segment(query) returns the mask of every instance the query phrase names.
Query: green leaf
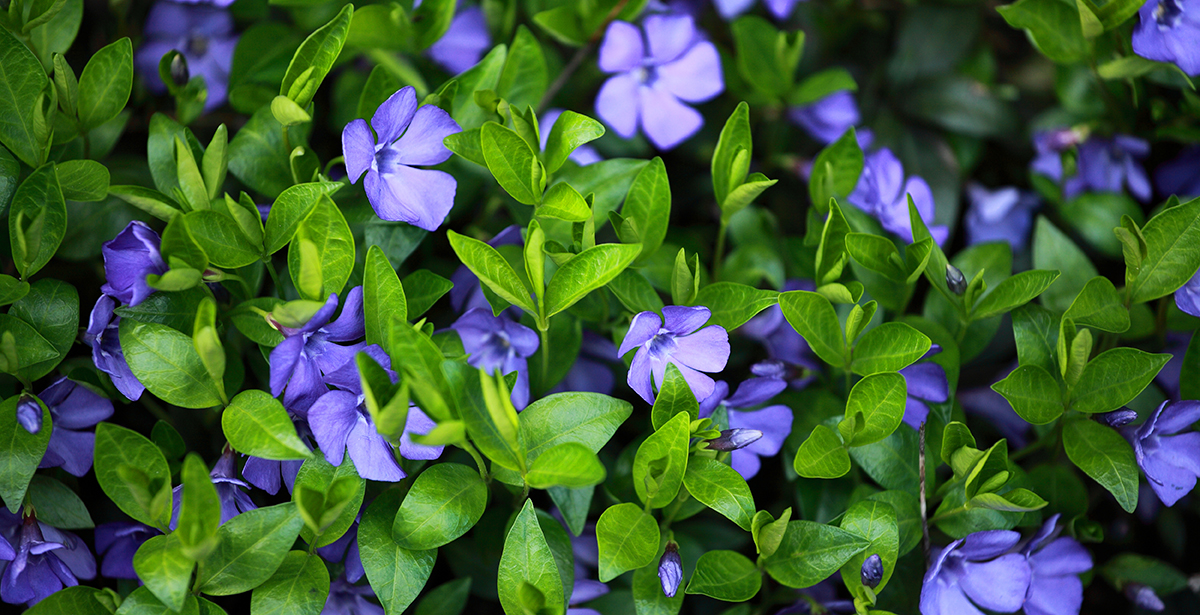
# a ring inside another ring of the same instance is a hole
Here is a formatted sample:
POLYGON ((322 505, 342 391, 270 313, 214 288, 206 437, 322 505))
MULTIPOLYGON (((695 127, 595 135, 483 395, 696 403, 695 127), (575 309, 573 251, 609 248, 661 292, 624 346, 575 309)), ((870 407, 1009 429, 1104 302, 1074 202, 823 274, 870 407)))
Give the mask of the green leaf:
POLYGON ((315 182, 292 186, 280 193, 271 208, 264 229, 264 246, 265 254, 273 254, 287 245, 292 240, 300 226, 316 208, 321 196, 331 196, 341 187, 341 183, 315 182))
POLYGON ((464 465, 452 463, 441 463, 429 467, 417 477, 397 513, 392 528, 392 536, 398 546, 411 550, 433 549, 454 541, 473 527, 482 515, 487 505, 488 491, 477 471, 464 465))
MULTIPOLYGON (((420 269, 409 274, 401 281, 406 297, 408 312, 408 318, 419 318, 454 286, 450 281, 425 269, 420 269)), ((385 332, 384 337, 388 337, 385 332)))
POLYGON ((648 508, 661 508, 671 503, 676 497, 682 484, 687 465, 691 415, 681 412, 644 441, 638 448, 633 463, 632 475, 635 489, 640 500, 646 503, 648 508))
POLYGON ((171 473, 162 451, 150 440, 131 430, 108 423, 101 423, 97 426, 94 453, 94 467, 97 480, 105 494, 124 512, 135 520, 156 527, 165 527, 171 515, 171 473), (121 467, 137 468, 157 489, 153 496, 164 495, 166 509, 160 517, 156 517, 146 502, 138 495, 138 485, 132 485, 122 478, 119 471, 121 467))
POLYGON ((973 307, 972 314, 972 319, 983 319, 1002 314, 1028 302, 1039 295, 1059 277, 1058 271, 1031 270, 1018 273, 1002 281, 973 307))
POLYGON ((314 455, 302 465, 296 477, 292 498, 304 523, 299 536, 306 542, 321 547, 333 543, 345 534, 353 523, 361 507, 365 491, 365 480, 360 476, 349 455, 344 456, 340 465, 335 467, 321 455, 314 455))
POLYGON ((4 358, 0 366, 5 373, 22 374, 33 366, 55 360, 57 353, 52 344, 27 323, 11 314, 0 314, 0 357, 4 358), (12 346, 8 347, 10 337, 12 346))
POLYGON ((793 462, 793 467, 797 474, 806 478, 821 478, 830 479, 844 476, 851 468, 850 460, 846 449, 836 432, 824 425, 817 425, 799 448, 793 462))
POLYGON ((482 151, 486 165, 502 188, 521 204, 532 205, 539 203, 542 199, 543 186, 545 181, 543 166, 529 144, 514 131, 494 122, 487 122, 482 127, 480 134, 482 151))
POLYGON ((695 570, 686 588, 686 593, 703 595, 727 602, 743 602, 755 596, 761 587, 762 575, 753 562, 743 555, 734 551, 716 550, 706 552, 697 560, 695 570))
POLYGON ((9 235, 14 263, 22 278, 28 279, 46 264, 58 249, 66 232, 67 218, 66 206, 53 163, 49 163, 34 170, 17 188, 8 211, 9 235))
POLYGON ((465 266, 470 270, 499 297, 535 316, 539 312, 530 299, 530 291, 510 264, 496 249, 484 242, 447 230, 447 235, 456 254, 465 266))
POLYGON ((1059 318, 1047 309, 1031 303, 1012 311, 1013 330, 1020 364, 1039 367, 1051 375, 1059 370, 1055 359, 1059 325, 1059 318))
POLYGON ((305 298, 318 301, 326 299, 330 294, 341 293, 353 269, 355 260, 355 244, 353 235, 342 213, 327 195, 322 195, 313 210, 297 229, 295 239, 288 253, 288 267, 293 280, 305 298), (309 244, 319 263, 320 279, 319 293, 305 295, 309 290, 303 280, 307 271, 306 263, 309 244))
POLYGON ((10 275, 0 274, 0 305, 8 305, 22 298, 29 292, 30 286, 27 282, 20 281, 10 275))
POLYGON ((168 326, 122 319, 120 330, 120 337, 122 349, 132 372, 149 391, 168 403, 187 408, 207 408, 221 404, 222 397, 216 383, 209 374, 193 344, 191 338, 168 326))
POLYGON ((568 392, 549 395, 530 404, 520 415, 519 430, 520 438, 527 448, 526 461, 530 466, 546 451, 568 442, 583 444, 592 452, 598 452, 611 438, 617 429, 632 414, 632 406, 629 402, 597 393, 579 392, 568 392))
POLYGON ((656 431, 681 412, 687 412, 692 420, 699 419, 699 404, 690 386, 675 363, 668 363, 664 371, 664 377, 662 382, 657 383, 659 389, 651 411, 652 426, 656 431))
POLYGON ((806 291, 792 291, 779 294, 779 303, 786 319, 791 325, 808 343, 816 355, 830 365, 841 366, 845 364, 845 339, 837 315, 828 299, 817 293, 806 291))
POLYGON ((850 229, 842 212, 835 202, 830 201, 829 206, 829 212, 823 227, 816 255, 815 265, 817 282, 819 286, 836 282, 841 276, 845 262, 846 246, 846 236, 850 229))
POLYGON ((437 422, 454 419, 448 400, 450 389, 441 367, 443 358, 442 353, 426 335, 406 322, 393 318, 391 325, 389 352, 393 366, 398 366, 417 401, 419 406, 437 422))
POLYGON ((696 455, 690 461, 684 474, 684 485, 692 496, 710 508, 724 516, 744 530, 749 531, 755 508, 753 496, 744 478, 735 470, 728 465, 711 458, 696 455))
POLYGON ((835 527, 809 521, 791 521, 788 526, 778 550, 766 560, 766 571, 778 582, 788 587, 797 588, 809 587, 820 582, 838 570, 851 558, 868 547, 871 543, 857 535, 835 527))
POLYGON ((17 421, 17 406, 23 395, 17 393, 0 404, 0 493, 10 512, 16 514, 21 506, 27 490, 48 445, 52 429, 52 418, 46 405, 35 398, 41 410, 41 428, 37 433, 31 434, 17 421))
POLYGON ((32 167, 39 167, 45 159, 45 150, 49 136, 46 128, 39 128, 39 124, 45 125, 43 114, 43 92, 51 85, 45 71, 28 47, 6 29, 0 33, 0 89, 0 108, 6 109, 6 121, 0 123, 0 142, 23 162, 32 167))
POLYGON ((112 598, 106 591, 83 585, 77 585, 64 588, 50 595, 24 612, 29 615, 59 615, 63 613, 69 613, 73 615, 112 615, 112 611, 105 605, 113 602, 112 598))
POLYGON ((463 368, 460 363, 445 362, 442 368, 456 395, 460 395, 458 409, 467 431, 481 452, 495 463, 507 469, 524 473, 527 469, 523 444, 519 438, 516 412, 508 398, 506 389, 498 380, 481 369, 463 368))
POLYGON ((800 57, 804 40, 804 31, 797 31, 790 37, 777 29, 766 20, 757 16, 749 15, 738 18, 731 25, 737 52, 736 57, 739 74, 756 89, 771 97, 782 97, 791 89, 795 69, 800 57))
POLYGON ((717 202, 724 211, 726 201, 730 193, 744 182, 748 166, 748 159, 752 152, 752 139, 749 122, 749 106, 743 101, 737 107, 726 122, 721 132, 716 149, 713 154, 711 169, 714 192, 717 202), (735 161, 741 151, 747 160, 741 167, 735 169, 735 161))
POLYGON ((35 474, 30 482, 26 496, 36 511, 39 520, 60 529, 89 529, 95 527, 86 506, 80 497, 70 488, 59 481, 44 475, 35 474))
POLYGON ((1041 303, 1054 311, 1061 312, 1066 311, 1079 293, 1090 280, 1099 274, 1087 255, 1065 234, 1043 216, 1038 216, 1033 242, 1033 268, 1060 271, 1062 275, 1041 295, 1041 303))
POLYGON ((694 300, 694 304, 707 307, 713 312, 708 324, 718 325, 730 331, 739 327, 764 310, 778 303, 780 292, 758 289, 745 285, 732 282, 718 282, 702 287, 694 300))
POLYGON ((1116 431, 1091 420, 1079 419, 1065 422, 1063 429, 1063 442, 1068 457, 1073 463, 1113 494, 1120 506, 1131 514, 1137 505, 1139 472, 1132 449, 1127 441, 1116 431))
POLYGON ((855 463, 869 476, 884 488, 914 492, 919 489, 917 431, 910 429, 898 429, 883 440, 872 444, 850 448, 850 454, 855 463))
POLYGON ((608 212, 616 210, 636 176, 649 161, 627 158, 616 158, 601 161, 580 167, 576 166, 561 169, 555 176, 554 183, 563 182, 568 183, 583 195, 594 194, 593 209, 598 229, 608 221, 608 212))
POLYGON ((312 454, 297 434, 296 428, 287 412, 279 401, 266 392, 258 390, 245 390, 234 397, 224 411, 221 418, 222 429, 230 445, 240 453, 270 460, 308 459, 312 454))
POLYGON ((1024 488, 1018 488, 1007 492, 1002 495, 995 493, 980 493, 971 498, 968 504, 970 507, 1007 512, 1028 512, 1038 510, 1046 506, 1047 502, 1036 494, 1024 488))
POLYGON ((851 506, 843 516, 840 525, 842 529, 857 535, 869 542, 868 547, 848 560, 841 568, 841 578, 855 598, 866 598, 873 595, 862 585, 861 572, 864 561, 873 554, 879 554, 883 565, 883 576, 873 593, 882 592, 892 575, 899 555, 900 536, 896 512, 892 505, 882 501, 860 501, 851 506))
POLYGON ((201 561, 196 586, 204 593, 215 596, 230 595, 249 591, 267 581, 280 566, 305 523, 292 503, 286 503, 243 512, 220 526, 217 535, 219 541, 217 548, 201 561))
POLYGON ((1026 364, 1018 367, 1002 380, 992 385, 992 389, 1003 396, 1009 402, 1020 417, 1030 423, 1040 425, 1052 422, 1062 415, 1064 410, 1060 385, 1051 374, 1038 365, 1026 364))
POLYGON ((1187 587, 1188 577, 1173 566, 1159 559, 1134 553, 1120 553, 1105 563, 1099 572, 1116 586, 1132 582, 1149 586, 1161 596, 1166 596, 1182 590, 1187 587))
POLYGON ((583 196, 567 183, 556 183, 546 191, 541 204, 536 207, 536 215, 545 218, 552 218, 569 222, 584 222, 591 218, 592 212, 583 196))
POLYGON ((867 376, 854 385, 847 400, 845 419, 839 426, 839 430, 849 446, 862 446, 880 441, 894 433, 904 416, 907 394, 907 385, 904 376, 895 372, 883 372, 867 376), (842 426, 861 414, 863 423, 861 427, 850 434, 845 431, 842 426))
POLYGON ((864 156, 858 142, 855 129, 851 128, 836 141, 821 150, 814 162, 809 182, 809 194, 813 204, 819 212, 827 212, 831 199, 844 199, 853 191, 863 170, 864 156))
POLYGON ((133 83, 133 51, 130 38, 122 38, 94 52, 82 72, 79 81, 78 117, 82 131, 89 131, 116 117, 128 102, 133 83))
POLYGON ((1175 291, 1190 279, 1200 267, 1200 197, 1176 207, 1165 210, 1152 218, 1141 230, 1146 242, 1147 254, 1140 271, 1128 290, 1133 303, 1141 303, 1161 297, 1175 291))
POLYGON ((393 488, 380 494, 363 513, 358 532, 360 555, 368 581, 388 613, 401 613, 417 598, 431 574, 437 554, 436 550, 412 551, 399 547, 391 537, 392 524, 400 504, 401 493, 393 488))
POLYGON ((527 612, 523 605, 527 602, 519 595, 522 587, 529 585, 539 591, 549 612, 562 612, 565 606, 564 589, 551 549, 539 524, 536 511, 531 500, 527 499, 507 534, 499 564, 498 581, 499 597, 505 612, 514 615, 527 612))
POLYGON ((139 186, 123 185, 109 185, 107 193, 161 220, 169 221, 181 212, 178 205, 160 192, 139 186))
POLYGON ((548 72, 541 44, 524 25, 518 25, 506 57, 503 68, 496 82, 495 92, 507 101, 513 109, 522 109, 538 105, 548 86, 548 72))
POLYGON ((345 5, 330 22, 313 32, 298 48, 289 65, 278 93, 292 99, 300 107, 307 107, 310 101, 341 51, 346 39, 354 10, 353 5, 345 5))
POLYGON ((363 303, 366 331, 366 340, 368 344, 378 344, 386 349, 389 343, 388 334, 392 317, 404 321, 408 319, 405 291, 396 273, 379 247, 372 244, 367 252, 363 283, 363 303))
POLYGON ((685 592, 677 592, 674 597, 668 597, 664 594, 661 581, 658 575, 658 557, 652 557, 651 563, 635 570, 633 574, 632 585, 632 595, 635 612, 639 615, 678 615, 680 609, 684 600, 685 592))
POLYGON ((548 173, 555 173, 560 169, 572 152, 580 146, 596 139, 603 135, 605 131, 603 124, 594 119, 566 109, 558 118, 551 129, 546 142, 544 157, 545 166, 548 173))
POLYGON ((416 607, 415 615, 460 615, 465 607, 468 599, 472 581, 469 576, 444 583, 426 593, 416 607))
POLYGON ((606 476, 606 470, 595 453, 582 443, 567 442, 546 450, 529 467, 529 473, 524 477, 531 487, 542 489, 557 486, 572 488, 586 487, 602 483, 606 476))
POLYGON ((876 327, 865 333, 852 350, 851 370, 860 375, 869 375, 884 372, 894 372, 910 365, 922 357, 931 347, 932 343, 928 337, 906 324, 895 322, 889 322, 876 327))
MULTIPOLYGON (((221 503, 206 466, 197 454, 191 453, 185 458, 180 476, 183 486, 177 529, 172 535, 177 537, 184 552, 191 559, 199 559, 209 552, 213 546, 211 540, 216 533, 221 520, 221 503)), ((182 600, 182 591, 176 605, 182 600)), ((185 590, 187 579, 183 582, 185 590)), ((190 565, 188 571, 190 577, 190 565)))
POLYGON ((300 551, 292 551, 287 554, 277 570, 269 579, 252 591, 250 605, 251 612, 255 615, 318 615, 324 607, 329 592, 330 584, 329 573, 324 563, 319 557, 300 551))
MULTIPOLYGON (((65 282, 51 279, 42 279, 33 283, 25 296, 14 302, 9 310, 8 316, 17 318, 32 327, 34 331, 52 346, 54 354, 51 358, 38 362, 33 362, 37 353, 21 356, 27 362, 21 366, 20 373, 31 382, 50 373, 69 352, 79 332, 79 298, 75 287, 65 282)), ((20 343, 22 339, 18 337, 16 341, 20 343)))
POLYGON ((1072 319, 1076 325, 1087 325, 1103 331, 1122 333, 1130 328, 1130 315, 1112 282, 1102 276, 1097 276, 1088 282, 1066 311, 1064 317, 1072 319))
POLYGON ((261 248, 257 246, 243 233, 236 220, 224 213, 214 210, 192 211, 183 217, 188 232, 196 243, 202 248, 212 264, 218 267, 234 269, 246 266, 258 261, 261 255, 261 248))
POLYGON ((830 68, 815 73, 808 76, 787 95, 787 103, 791 106, 802 106, 810 104, 837 92, 844 91, 857 91, 857 85, 853 77, 844 68, 830 68))
MULTIPOLYGON (((292 152, 283 138, 284 127, 276 120, 268 105, 259 108, 241 128, 230 142, 228 148, 229 159, 228 170, 249 187, 269 198, 277 198, 298 181, 312 178, 312 171, 293 177, 292 152)), ((288 128, 290 143, 305 142, 310 124, 288 128)))
POLYGON ((115 615, 200 615, 198 599, 194 596, 186 596, 181 609, 174 609, 161 603, 147 587, 140 587, 122 601, 115 615))
POLYGON ((1084 37, 1079 11, 1075 5, 1057 0, 1020 0, 1012 4, 1002 6, 997 9, 1010 26, 1020 29, 1025 29, 1035 46, 1046 56, 1057 63, 1069 64, 1085 58, 1089 52, 1088 42, 1084 37))
POLYGON ((627 309, 634 313, 645 311, 659 312, 665 304, 645 276, 632 269, 626 269, 608 283, 607 287, 627 309))
POLYGON ((637 240, 641 243, 642 251, 635 264, 644 264, 655 254, 665 238, 669 223, 671 207, 671 198, 670 185, 664 163, 660 157, 655 157, 638 173, 630 187, 622 209, 622 214, 626 220, 632 221, 637 232, 637 240))
POLYGON ((187 596, 195 561, 186 555, 179 533, 153 536, 139 547, 133 558, 133 568, 147 589, 163 604, 176 611, 182 608, 187 596))
POLYGON ((1071 409, 1091 413, 1113 411, 1129 403, 1147 386, 1171 358, 1171 354, 1153 354, 1132 348, 1118 347, 1104 352, 1089 361, 1079 379, 1071 389, 1071 409))
POLYGON ((549 318, 572 306, 590 292, 607 284, 633 262, 641 250, 640 244, 600 244, 584 250, 558 269, 547 285, 545 301, 545 316, 549 318))
POLYGON ((607 508, 597 522, 596 528, 599 556, 599 568, 598 577, 601 582, 605 583, 628 571, 649 565, 654 559, 660 543, 660 534, 657 522, 634 503, 622 503, 607 508))
POLYGON ((108 193, 110 178, 109 170, 103 165, 93 160, 70 160, 58 164, 55 169, 60 187, 66 200, 91 202, 103 200, 108 193))

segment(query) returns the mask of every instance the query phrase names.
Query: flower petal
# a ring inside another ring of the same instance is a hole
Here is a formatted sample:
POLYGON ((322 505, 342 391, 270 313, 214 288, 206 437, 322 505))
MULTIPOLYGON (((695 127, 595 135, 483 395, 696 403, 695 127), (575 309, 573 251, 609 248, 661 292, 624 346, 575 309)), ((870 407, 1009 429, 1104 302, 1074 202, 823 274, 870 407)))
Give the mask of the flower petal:
POLYGON ((359 474, 365 479, 392 482, 402 480, 406 475, 396 461, 391 445, 363 418, 359 418, 349 435, 346 444, 350 456, 359 474))
POLYGON ((660 150, 670 150, 697 132, 703 125, 703 117, 694 109, 684 104, 662 86, 639 87, 637 91, 642 128, 648 139, 660 150))
POLYGON ((609 24, 599 52, 598 64, 601 70, 608 73, 628 71, 640 66, 645 54, 641 32, 637 26, 625 21, 615 20, 609 24))
POLYGON ((1078 614, 1081 610, 1083 589, 1081 580, 1076 575, 1054 576, 1035 574, 1032 578, 1026 599, 1022 607, 1025 615, 1049 615, 1078 614))
POLYGON ((627 383, 643 400, 650 404, 654 403, 655 397, 651 382, 651 374, 652 368, 648 350, 644 348, 639 348, 633 359, 627 374, 627 383))
POLYGON ((707 41, 702 41, 694 46, 676 60, 658 67, 656 73, 658 80, 655 85, 660 85, 677 98, 692 103, 704 102, 720 94, 724 88, 719 54, 713 44, 707 41))
POLYGON ((375 141, 367 122, 362 119, 355 119, 346 125, 342 134, 343 155, 345 162, 348 177, 352 183, 356 183, 362 175, 369 170, 375 155, 375 141))
POLYGON ((351 289, 347 295, 345 303, 336 321, 323 328, 329 340, 340 342, 349 342, 365 336, 365 321, 363 311, 363 287, 359 285, 351 289))
POLYGON ((379 106, 372 118, 370 123, 377 136, 376 144, 388 145, 398 139, 411 122, 417 109, 417 101, 414 86, 407 86, 397 91, 379 106))
POLYGON ((594 105, 597 115, 620 136, 627 139, 635 135, 637 130, 639 110, 638 96, 639 82, 629 73, 622 73, 609 78, 600 88, 594 105))
POLYGON ((437 230, 453 207, 457 183, 453 176, 441 171, 414 168, 403 165, 395 165, 388 174, 368 174, 365 181, 366 191, 372 206, 381 219, 391 221, 403 221, 428 231, 437 230))
MULTIPOLYGON (((725 369, 730 353, 730 346, 726 330, 719 326, 713 325, 704 328, 690 335, 675 338, 677 348, 672 356, 675 362, 703 372, 715 373, 725 369)), ((708 392, 703 395, 707 396, 708 392)))
POLYGON ((1013 612, 1020 608, 1025 599, 1031 579, 1031 572, 1025 557, 1018 553, 1011 553, 984 563, 970 562, 964 563, 965 574, 959 579, 959 584, 974 603, 986 609, 1003 612, 1013 612))
POLYGON ((355 395, 342 391, 331 391, 321 396, 308 411, 308 420, 314 436, 327 461, 336 467, 341 464, 346 450, 348 437, 358 422, 357 399, 355 395))
POLYGON ((406 132, 394 145, 397 151, 395 162, 404 165, 435 165, 446 161, 453 153, 442 144, 445 137, 462 131, 461 127, 442 109, 434 105, 425 105, 417 110, 406 132))
POLYGON ((659 13, 647 16, 644 20, 644 26, 649 48, 649 54, 654 64, 661 65, 671 62, 682 55, 692 45, 696 38, 696 31, 694 22, 691 16, 686 14, 659 13))
POLYGON ((683 336, 691 334, 707 323, 711 316, 711 311, 705 306, 667 306, 662 309, 664 320, 664 327, 677 336, 683 336))
POLYGON ((642 346, 656 335, 662 327, 663 321, 658 315, 651 311, 644 311, 635 315, 630 324, 629 329, 617 353, 618 360, 634 348, 642 346))

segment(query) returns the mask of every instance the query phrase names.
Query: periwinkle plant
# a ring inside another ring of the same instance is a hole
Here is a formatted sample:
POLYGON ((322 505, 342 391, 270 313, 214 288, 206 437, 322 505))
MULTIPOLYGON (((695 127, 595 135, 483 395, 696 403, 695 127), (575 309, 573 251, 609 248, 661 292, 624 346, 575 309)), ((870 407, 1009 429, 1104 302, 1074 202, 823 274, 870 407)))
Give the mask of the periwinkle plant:
POLYGON ((1196 613, 1196 484, 1200 477, 1200 351, 1191 348, 1200 314, 1200 117, 1189 79, 1200 71, 1200 0, 1124 2, 1033 0, 970 7, 923 0, 886 7, 811 0, 516 2, 437 0, 380 3, 163 0, 144 4, 12 1, 0 17, 0 208, 8 226, 0 276, 0 591, 7 612, 369 615, 490 613, 553 615, 803 614, 1064 615, 1134 609, 1196 613))

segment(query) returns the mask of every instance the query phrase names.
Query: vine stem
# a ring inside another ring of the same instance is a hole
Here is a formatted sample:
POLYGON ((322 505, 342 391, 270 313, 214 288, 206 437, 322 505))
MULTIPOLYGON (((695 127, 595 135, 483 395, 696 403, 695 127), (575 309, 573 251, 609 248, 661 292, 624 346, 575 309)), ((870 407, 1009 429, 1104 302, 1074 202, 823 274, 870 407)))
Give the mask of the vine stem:
POLYGON ((471 445, 469 441, 464 440, 461 445, 462 448, 467 451, 476 462, 481 478, 485 483, 490 482, 490 476, 484 463, 480 455, 473 445, 471 445))
POLYGON ((725 250, 726 238, 728 224, 722 219, 719 228, 716 244, 712 269, 712 282, 718 281, 719 273, 723 259, 725 250))
POLYGON ((927 563, 931 550, 929 528, 929 523, 927 519, 926 480, 926 423, 922 423, 918 431, 919 441, 919 502, 922 532, 922 542, 925 559, 927 563))
POLYGON ((541 361, 542 365, 541 376, 542 384, 546 385, 550 362, 549 357, 550 341, 548 331, 548 322, 544 328, 539 325, 539 334, 541 342, 541 361))

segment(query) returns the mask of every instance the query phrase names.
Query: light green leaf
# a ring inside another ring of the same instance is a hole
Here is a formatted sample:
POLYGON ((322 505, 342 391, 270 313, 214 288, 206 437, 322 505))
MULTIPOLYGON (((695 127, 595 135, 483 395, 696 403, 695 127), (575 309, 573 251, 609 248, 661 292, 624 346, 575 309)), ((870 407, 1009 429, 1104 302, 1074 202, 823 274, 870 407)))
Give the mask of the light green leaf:
POLYGON ((779 303, 786 319, 797 332, 806 340, 816 355, 830 365, 841 366, 845 364, 845 340, 842 329, 832 305, 825 297, 817 293, 806 291, 791 291, 780 294, 779 303))
POLYGON ((392 317, 404 321, 408 320, 407 301, 402 283, 381 249, 375 245, 368 247, 363 278, 363 310, 365 322, 367 344, 378 344, 386 350, 389 346, 388 334, 392 317))
POLYGON ((507 614, 516 615, 526 612, 520 591, 526 585, 531 586, 540 592, 546 608, 552 613, 562 612, 565 606, 564 589, 551 549, 539 524, 536 511, 531 500, 527 500, 508 532, 499 564, 498 589, 501 604, 507 614))
POLYGON ((545 316, 549 318, 572 306, 590 292, 607 284, 633 262, 640 252, 641 248, 640 244, 600 244, 587 249, 577 255, 559 269, 548 283, 545 300, 545 316))
POLYGON ((606 583, 627 571, 647 566, 654 560, 660 541, 660 534, 657 522, 634 503, 622 503, 610 507, 600 516, 596 528, 599 556, 599 580, 606 583))
POLYGON ((207 408, 221 404, 222 396, 195 348, 191 338, 176 330, 164 325, 122 319, 119 331, 122 349, 132 372, 149 391, 166 402, 185 408, 207 408))
POLYGON ((283 460, 306 459, 312 454, 297 434, 296 428, 288 414, 279 401, 264 391, 256 390, 245 390, 234 397, 224 411, 221 420, 223 432, 232 447, 240 453, 270 460, 283 460))
POLYGON ((480 133, 482 153, 488 168, 504 190, 520 203, 531 205, 539 203, 542 199, 543 186, 545 181, 543 166, 529 144, 514 131, 494 122, 488 122, 483 125, 480 133))
POLYGON ((1139 470, 1134 457, 1134 453, 1128 442, 1116 431, 1091 420, 1079 419, 1066 422, 1063 428, 1063 442, 1068 457, 1073 463, 1113 494, 1120 506, 1127 512, 1132 513, 1137 506, 1139 470))
POLYGON ((452 463, 441 463, 429 467, 417 477, 397 513, 392 528, 392 536, 399 547, 415 551, 433 549, 452 542, 472 528, 483 514, 488 500, 488 491, 477 471, 464 465, 452 463))
POLYGON ((701 288, 695 299, 693 304, 707 307, 713 312, 708 324, 718 325, 730 331, 739 327, 764 310, 778 303, 780 293, 770 290, 757 289, 746 285, 732 282, 717 282, 701 288))
POLYGON ((724 516, 744 530, 749 531, 755 508, 753 496, 744 478, 730 466, 710 458, 697 455, 689 461, 684 477, 684 484, 690 494, 699 501, 724 516))
POLYGON ((530 465, 526 480, 531 487, 542 489, 557 486, 572 488, 588 487, 603 482, 606 476, 606 471, 596 454, 583 444, 572 442, 567 442, 546 450, 530 465))
POLYGON ((320 557, 300 551, 292 551, 287 554, 277 570, 269 579, 252 591, 250 607, 252 615, 318 615, 325 605, 330 586, 329 572, 320 557))
POLYGON ((1132 348, 1120 347, 1105 351, 1088 362, 1079 379, 1071 389, 1071 409, 1091 413, 1113 411, 1129 403, 1149 384, 1171 357, 1171 354, 1153 354, 1132 348))
POLYGON ((217 548, 201 561, 196 584, 203 593, 217 596, 241 593, 259 586, 271 577, 283 561, 305 523, 292 502, 243 512, 219 527, 217 535, 219 541, 217 548))
POLYGON ((808 521, 792 521, 788 526, 778 550, 766 560, 766 570, 775 580, 788 587, 798 588, 809 587, 820 582, 838 570, 851 558, 868 547, 870 543, 857 535, 835 527, 808 521))
POLYGON ((355 244, 353 235, 341 211, 327 195, 322 195, 312 211, 297 228, 296 239, 288 253, 288 267, 293 280, 305 298, 318 301, 325 300, 330 294, 341 293, 353 269, 355 260, 355 244), (310 244, 319 264, 320 284, 319 293, 312 293, 304 282, 308 257, 304 254, 310 244))
POLYGON ((133 568, 147 589, 163 604, 176 611, 182 608, 186 599, 195 561, 185 555, 183 545, 177 533, 153 536, 139 547, 133 558, 133 568))
POLYGON ((848 453, 837 433, 825 425, 817 425, 799 448, 793 462, 793 469, 803 478, 824 478, 829 479, 841 477, 848 473, 851 467, 848 453))
POLYGON ((905 378, 897 372, 882 372, 865 377, 854 385, 848 397, 845 415, 846 419, 839 426, 839 430, 850 446, 862 446, 880 441, 894 433, 904 416, 907 394, 907 386, 905 378), (850 435, 841 427, 861 413, 863 425, 850 435))
POLYGON ((855 598, 866 598, 871 595, 863 585, 861 579, 862 565, 867 558, 877 553, 880 557, 883 565, 883 577, 873 592, 881 592, 887 584, 893 573, 899 554, 900 536, 896 512, 892 505, 879 501, 862 501, 854 504, 844 514, 840 523, 841 528, 868 541, 869 545, 863 550, 849 559, 841 568, 841 578, 855 598))
POLYGON ((128 102, 132 86, 133 76, 133 51, 130 38, 122 38, 94 52, 82 72, 79 81, 78 115, 82 132, 89 131, 116 117, 128 102))
POLYGON ((869 375, 884 372, 895 372, 910 365, 922 357, 931 347, 932 343, 928 337, 906 324, 895 322, 887 322, 866 332, 853 348, 851 370, 861 375, 869 375))
POLYGON ((1058 271, 1032 270, 1018 273, 1003 280, 977 303, 973 307, 971 317, 978 320, 1000 315, 1028 302, 1046 290, 1059 276, 1058 271))
POLYGON ((157 527, 164 527, 171 514, 171 473, 162 451, 150 440, 131 430, 108 423, 101 423, 97 426, 94 453, 94 467, 97 480, 105 494, 124 512, 135 520, 157 527), (147 502, 140 497, 137 485, 132 485, 122 478, 119 471, 120 467, 130 467, 139 469, 157 490, 152 496, 165 495, 165 509, 161 518, 156 518, 147 502))
POLYGON ((412 551, 399 547, 391 537, 392 524, 400 505, 401 492, 394 488, 380 494, 364 512, 358 530, 360 555, 368 581, 388 613, 402 613, 418 596, 431 574, 437 555, 437 550, 412 551))
POLYGON ((1200 197, 1176 207, 1165 210, 1152 218, 1141 230, 1146 242, 1147 255, 1137 276, 1129 288, 1133 303, 1140 303, 1152 300, 1175 291, 1190 279, 1200 267, 1200 197))
POLYGON ((703 595, 727 602, 743 602, 754 597, 761 587, 762 575, 753 562, 743 555, 734 551, 720 550, 706 551, 697 561, 695 570, 686 588, 686 593, 703 595))
MULTIPOLYGON (((49 163, 35 169, 17 188, 8 211, 9 238, 12 248, 13 263, 23 278, 29 278, 47 264, 61 244, 67 228, 67 209, 53 163, 49 163)), ((4 64, 1 56, 0 64, 4 64)))
POLYGON ((598 138, 605 133, 604 126, 596 120, 567 109, 558 118, 551 129, 546 142, 544 158, 547 173, 554 173, 559 170, 572 152, 580 146, 598 138))
POLYGON ((691 416, 681 411, 640 445, 634 458, 632 473, 634 486, 638 496, 650 508, 661 508, 671 503, 679 492, 687 466, 691 416))
POLYGON ((510 264, 496 249, 482 241, 459 234, 453 231, 446 231, 452 247, 459 258, 492 292, 509 303, 520 307, 528 313, 536 315, 538 311, 530 299, 531 292, 510 264))
POLYGON ((343 185, 339 183, 316 182, 295 185, 287 188, 276 199, 270 210, 264 229, 265 254, 273 254, 287 245, 295 235, 298 228, 309 216, 317 206, 318 202, 323 195, 332 195, 343 185))
POLYGON ((1064 410, 1060 385, 1048 371, 1038 365, 1026 364, 1018 367, 1002 380, 992 385, 992 389, 1005 397, 1019 416, 1029 422, 1038 425, 1050 423, 1061 416, 1064 410))
POLYGON ((354 10, 353 5, 345 5, 332 20, 312 33, 298 48, 289 65, 282 81, 279 93, 292 99, 300 107, 307 107, 321 83, 339 55, 345 42, 354 10))

